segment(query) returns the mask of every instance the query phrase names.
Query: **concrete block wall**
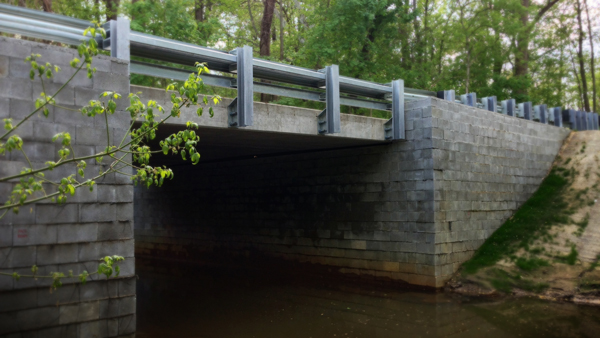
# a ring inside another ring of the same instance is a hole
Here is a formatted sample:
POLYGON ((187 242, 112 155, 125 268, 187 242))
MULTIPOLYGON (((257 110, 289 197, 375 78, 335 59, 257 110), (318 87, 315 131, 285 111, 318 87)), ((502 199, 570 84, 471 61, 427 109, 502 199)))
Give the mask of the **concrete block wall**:
POLYGON ((433 250, 435 237, 433 211, 433 173, 431 129, 431 116, 423 116, 421 107, 413 109, 408 103, 406 113, 409 141, 369 147, 207 164, 173 167, 177 179, 167 182, 159 189, 135 188, 135 219, 136 255, 177 255, 181 258, 199 251, 218 249, 236 252, 255 250, 290 259, 336 266, 347 272, 407 281, 414 284, 435 285, 433 274, 435 257, 433 250))
MULTIPOLYGON (((121 255, 127 258, 121 265, 121 277, 107 281, 95 275, 86 285, 80 285, 76 278, 64 279, 64 286, 55 291, 50 291, 51 280, 22 278, 18 282, 7 276, 0 276, 0 336, 21 337, 104 337, 130 336, 135 330, 135 295, 133 221, 133 187, 127 176, 112 175, 99 181, 93 192, 83 187, 62 206, 48 201, 30 206, 22 207, 18 215, 10 213, 0 220, 0 271, 30 274, 32 265, 38 265, 40 274, 56 271, 78 274, 84 270, 91 272, 96 271, 101 257, 108 255, 121 255)), ((76 50, 2 37, 0 41, 0 119, 11 118, 15 124, 34 109, 34 104, 42 89, 39 79, 29 80, 29 66, 23 59, 32 53, 41 54, 41 61, 59 65, 63 69, 55 78, 45 81, 46 92, 51 95, 75 72, 68 64, 76 55, 76 50)), ((106 145, 106 133, 104 115, 97 118, 84 117, 78 112, 51 106, 49 117, 35 116, 15 132, 23 138, 25 150, 34 167, 41 167, 46 160, 58 160, 59 143, 50 141, 56 133, 66 131, 71 134, 74 150, 78 156, 94 154, 103 150, 106 145)), ((126 98, 130 90, 127 62, 104 56, 99 56, 92 61, 97 70, 94 79, 88 79, 85 71, 78 73, 56 98, 56 103, 66 108, 77 109, 104 91, 118 91, 126 98)), ((21 153, 13 152, 0 157, 0 177, 17 173, 28 164, 21 153)), ((130 118, 128 112, 120 111, 110 118, 110 130, 112 137, 122 136, 128 127, 130 118)), ((45 173, 48 179, 58 179, 77 172, 73 166, 64 166, 45 173)), ((85 173, 87 179, 107 167, 90 159, 85 173)), ((0 196, 4 204, 12 189, 12 183, 0 183, 0 196)))
POLYGON ((424 100, 423 110, 432 115, 432 128, 433 166, 435 202, 435 230, 436 274, 441 281, 447 280, 463 262, 469 259, 477 248, 521 206, 536 190, 548 172, 565 138, 569 133, 568 129, 526 120, 436 99, 424 100))
POLYGON ((407 140, 377 146, 224 162, 174 167, 176 180, 167 182, 160 190, 135 187, 135 222, 136 254, 194 259, 194 253, 215 251, 240 253, 255 250, 274 256, 337 267, 342 272, 388 278, 431 287, 441 287, 458 266, 472 255, 475 249, 531 195, 546 174, 568 131, 554 127, 431 98, 405 103, 407 140))

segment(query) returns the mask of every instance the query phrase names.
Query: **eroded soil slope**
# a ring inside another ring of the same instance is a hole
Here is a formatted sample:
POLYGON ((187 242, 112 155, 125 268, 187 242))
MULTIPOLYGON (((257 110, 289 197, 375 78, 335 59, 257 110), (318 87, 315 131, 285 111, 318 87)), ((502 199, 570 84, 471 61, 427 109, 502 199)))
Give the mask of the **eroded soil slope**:
POLYGON ((600 132, 596 131, 571 132, 557 158, 551 171, 538 190, 500 229, 493 234, 448 284, 448 288, 460 293, 493 295, 498 294, 535 295, 544 298, 572 300, 578 302, 599 304, 600 288, 600 132))

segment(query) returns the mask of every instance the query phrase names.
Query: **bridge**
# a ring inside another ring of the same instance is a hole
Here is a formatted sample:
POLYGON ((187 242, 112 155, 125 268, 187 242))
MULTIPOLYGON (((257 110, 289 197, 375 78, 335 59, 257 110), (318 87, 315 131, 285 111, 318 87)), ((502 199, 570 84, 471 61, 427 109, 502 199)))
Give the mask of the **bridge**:
MULTIPOLYGON (((256 257, 268 256, 328 266, 344 273, 434 288, 442 287, 460 265, 533 193, 546 174, 570 129, 598 129, 598 115, 507 100, 497 104, 495 97, 478 100, 473 92, 456 99, 453 91, 431 92, 406 88, 400 78, 385 85, 341 76, 336 64, 319 71, 253 58, 249 46, 226 52, 131 31, 125 17, 106 23, 107 38, 92 37, 112 56, 99 55, 93 62, 98 71, 92 80, 77 76, 57 99, 60 105, 75 109, 107 89, 123 93, 142 92, 141 97, 168 106, 168 92, 129 84, 131 73, 173 79, 185 79, 190 72, 185 68, 170 68, 136 60, 131 56, 192 66, 194 62, 206 62, 213 72, 203 77, 205 84, 233 89, 237 97, 225 99, 215 107, 215 117, 198 116, 190 109, 182 109, 182 118, 159 129, 160 137, 182 129, 185 120, 199 123, 201 163, 192 167, 174 157, 156 156, 152 165, 169 165, 176 177, 160 188, 133 187, 128 177, 117 174, 102 181, 94 192, 81 192, 62 206, 43 202, 20 214, 0 219, 0 270, 27 272, 34 263, 40 268, 40 273, 66 269, 94 271, 100 256, 117 254, 126 257, 120 277, 110 282, 95 280, 82 287, 69 282, 51 300, 39 291, 48 287, 48 280, 24 281, 0 279, 0 318, 8 323, 0 333, 51 330, 58 337, 71 330, 118 321, 119 336, 135 331, 135 257, 162 257, 193 260, 210 253, 256 257), (323 102, 325 109, 321 111, 252 101, 255 92, 323 102), (388 111, 386 119, 340 113, 342 105, 388 111)), ((0 4, 0 31, 64 43, 61 47, 6 37, 0 38, 0 117, 10 117, 18 121, 33 104, 41 88, 30 81, 22 60, 32 52, 70 72, 68 63, 77 52, 65 45, 78 44, 89 22, 0 4)), ((70 130, 76 151, 92 154, 102 150, 106 141, 101 121, 55 107, 49 119, 35 119, 25 124, 21 135, 34 154, 30 161, 42 164, 56 148, 49 140, 57 131, 70 130)), ((110 124, 114 135, 124 135, 131 118, 121 105, 110 124)), ((0 177, 25 165, 19 155, 0 156, 0 177)), ((50 173, 50 178, 69 173, 72 167, 50 173)), ((62 77, 54 79, 50 91, 66 82, 62 77)), ((3 183, 1 196, 8 196, 11 186, 3 183)), ((89 170, 102 170, 102 165, 92 164, 89 170)))

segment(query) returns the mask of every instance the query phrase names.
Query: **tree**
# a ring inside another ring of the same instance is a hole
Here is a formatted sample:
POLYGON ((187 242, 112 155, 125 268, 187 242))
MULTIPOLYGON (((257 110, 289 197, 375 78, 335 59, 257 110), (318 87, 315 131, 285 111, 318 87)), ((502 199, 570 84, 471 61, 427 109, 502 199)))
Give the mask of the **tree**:
POLYGON ((52 7, 52 0, 42 0, 43 11, 44 10, 46 12, 53 12, 52 7))
POLYGON ((106 12, 106 21, 115 20, 116 20, 120 3, 120 0, 105 0, 106 12))
POLYGON ((582 22, 582 11, 581 4, 580 0, 577 0, 575 6, 577 15, 578 27, 578 50, 577 54, 579 63, 579 68, 582 87, 582 93, 583 107, 586 111, 590 111, 588 92, 587 79, 585 69, 583 53, 583 48, 584 32, 582 22))
MULTIPOLYGON (((13 189, 4 204, 0 206, 0 219, 10 211, 17 214, 22 207, 47 200, 62 204, 82 188, 93 190, 97 181, 111 174, 118 173, 130 177, 134 184, 161 186, 165 179, 173 179, 173 171, 166 167, 151 167, 149 162, 152 155, 159 152, 166 154, 179 154, 184 161, 188 160, 195 165, 200 161, 200 154, 195 149, 200 137, 194 131, 199 125, 187 121, 185 129, 169 136, 160 142, 161 150, 152 150, 147 143, 156 138, 156 130, 171 118, 179 118, 183 107, 198 106, 196 113, 202 116, 203 108, 211 103, 217 104, 221 98, 217 96, 200 98, 198 95, 204 86, 200 75, 209 71, 204 64, 196 64, 196 71, 181 85, 174 84, 167 86, 167 91, 172 90, 171 99, 172 106, 169 112, 152 100, 143 103, 137 94, 130 94, 128 98, 130 103, 126 110, 131 116, 131 124, 122 139, 112 139, 109 118, 116 112, 117 102, 122 96, 118 93, 110 91, 102 93, 99 98, 91 101, 79 110, 82 115, 90 117, 104 116, 106 135, 106 146, 104 150, 92 155, 77 155, 71 143, 71 134, 67 131, 59 132, 52 138, 52 142, 58 142, 61 146, 57 156, 49 155, 48 161, 41 165, 34 165, 29 159, 23 139, 17 134, 22 125, 37 115, 48 118, 51 114, 49 107, 61 107, 56 103, 55 99, 70 81, 81 71, 87 71, 88 78, 92 78, 95 70, 92 66, 92 59, 99 51, 95 40, 91 39, 78 47, 79 58, 74 58, 70 63, 73 70, 69 80, 52 94, 42 92, 35 103, 35 109, 14 125, 11 118, 3 118, 5 131, 0 137, 0 154, 20 152, 28 165, 21 170, 0 178, 0 182, 12 183, 13 189), (44 173, 64 166, 73 169, 74 173, 56 180, 48 179, 44 173), (105 159, 109 159, 107 169, 101 169, 99 173, 90 175, 87 165, 91 160, 102 164, 105 159), (127 169, 133 169, 133 174, 127 173, 127 169)), ((103 274, 109 277, 119 272, 117 262, 124 259, 119 256, 109 256, 104 258, 97 271, 93 273, 83 272, 76 277, 71 271, 67 274, 55 272, 45 276, 37 275, 37 266, 32 266, 32 275, 22 276, 16 273, 0 273, 18 279, 22 277, 41 278, 52 278, 54 287, 60 286, 63 278, 78 278, 84 283, 91 274, 103 274)), ((61 70, 58 66, 43 62, 40 54, 32 54, 25 59, 30 65, 30 79, 40 81, 42 89, 46 87, 44 83, 51 80, 61 70)), ((85 30, 83 36, 100 34, 105 38, 104 30, 98 26, 85 30)), ((213 109, 210 105, 209 114, 213 116, 213 109)))
MULTIPOLYGON (((521 7, 517 11, 521 26, 516 36, 516 43, 514 63, 514 75, 517 79, 527 81, 530 75, 529 73, 530 49, 530 43, 535 26, 553 6, 557 4, 560 0, 547 0, 543 6, 532 5, 531 0, 521 0, 521 7), (530 18, 533 13, 533 19, 530 18)), ((528 88, 529 84, 516 89, 517 99, 524 100, 528 100, 528 88)))
MULTIPOLYGON (((470 91, 482 96, 496 95, 499 99, 514 98, 518 101, 542 102, 558 106, 583 103, 579 96, 583 95, 581 70, 578 46, 573 50, 566 47, 578 42, 578 32, 590 40, 589 54, 587 39, 583 41, 582 55, 590 105, 597 108, 597 89, 594 49, 598 34, 593 21, 598 6, 585 0, 416 0, 191 0, 133 0, 129 2, 110 0, 99 1, 100 6, 94 6, 94 1, 51 0, 54 12, 86 19, 110 16, 116 8, 132 18, 132 29, 138 31, 229 51, 243 45, 253 46, 256 56, 319 70, 329 64, 339 64, 341 74, 379 82, 388 82, 393 79, 403 78, 407 87, 431 90, 454 89, 458 92, 470 91), (586 14, 579 26, 575 7, 576 1, 580 3, 581 15, 586 14), (573 73, 569 56, 573 51, 577 74, 573 73), (279 38, 279 50, 276 54, 271 46, 279 38)), ((164 79, 151 79, 133 74, 134 83, 165 87, 164 79)), ((277 103, 311 106, 302 100, 279 99, 277 103)), ((27 5, 42 10, 41 3, 30 0, 27 5)))
MULTIPOLYGON (((263 0, 263 15, 261 21, 260 40, 260 44, 259 55, 262 57, 266 57, 270 56, 271 35, 271 31, 274 11, 275 7, 275 0, 263 0)), ((270 95, 262 93, 261 96, 261 102, 269 102, 274 98, 270 95)))
POLYGON ((263 7, 264 5, 263 15, 261 20, 260 41, 260 47, 259 56, 270 56, 271 32, 271 28, 272 24, 275 5, 275 0, 263 0, 263 7))
POLYGON ((594 47, 592 29, 592 25, 590 20, 589 11, 587 0, 584 0, 585 9, 587 18, 588 30, 590 49, 591 54, 590 57, 590 71, 592 82, 592 101, 593 111, 596 112, 597 110, 597 89, 596 85, 595 62, 594 47))

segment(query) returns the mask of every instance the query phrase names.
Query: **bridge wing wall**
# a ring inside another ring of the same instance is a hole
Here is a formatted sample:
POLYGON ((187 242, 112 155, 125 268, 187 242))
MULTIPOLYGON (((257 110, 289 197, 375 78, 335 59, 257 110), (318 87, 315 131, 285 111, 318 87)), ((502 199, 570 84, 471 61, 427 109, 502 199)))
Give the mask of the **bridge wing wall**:
MULTIPOLYGON (((49 337, 81 337, 93 334, 99 337, 129 335, 135 331, 135 277, 133 231, 133 187, 128 176, 107 176, 92 192, 83 187, 63 205, 48 202, 22 207, 18 216, 10 213, 0 220, 0 271, 30 274, 32 265, 38 265, 38 275, 57 271, 77 274, 85 270, 92 272, 97 270, 100 258, 106 255, 120 255, 127 258, 122 264, 120 277, 109 281, 99 279, 96 274, 86 285, 81 285, 76 277, 63 280, 64 285, 52 293, 50 287, 51 279, 36 279, 22 278, 17 282, 10 277, 0 276, 0 336, 14 332, 16 336, 49 337)), ((0 119, 12 117, 15 124, 36 108, 34 104, 42 89, 39 80, 29 80, 29 66, 23 60, 32 53, 41 54, 40 61, 59 65, 63 71, 45 84, 47 95, 53 94, 74 73, 69 63, 77 54, 76 50, 27 41, 0 37, 0 119)), ((16 132, 24 140, 24 147, 35 168, 50 160, 58 161, 59 142, 52 142, 52 137, 59 132, 70 132, 76 156, 92 155, 106 148, 106 133, 104 115, 96 118, 84 117, 79 112, 51 107, 49 117, 36 116, 22 125, 16 132)), ((72 109, 77 109, 107 90, 118 91, 126 98, 129 91, 128 63, 110 57, 98 56, 91 64, 98 69, 93 79, 88 79, 84 70, 56 97, 56 104, 72 109)), ((14 152, 0 157, 0 177, 5 177, 19 172, 28 165, 20 152, 14 152)), ((119 111, 112 116, 110 129, 113 137, 123 136, 129 124, 129 112, 119 111)), ((56 180, 76 172, 76 167, 67 165, 46 172, 46 178, 56 180)), ((88 159, 86 179, 106 168, 88 159)), ((12 190, 13 183, 0 183, 0 195, 3 204, 12 190)))
POLYGON ((517 118, 438 99, 427 99, 430 103, 432 115, 432 138, 435 199, 435 224, 436 232, 435 247, 437 274, 440 281, 445 281, 457 270, 460 265, 471 257, 476 249, 498 228, 536 191, 539 185, 548 172, 565 138, 569 133, 568 129, 517 118))

